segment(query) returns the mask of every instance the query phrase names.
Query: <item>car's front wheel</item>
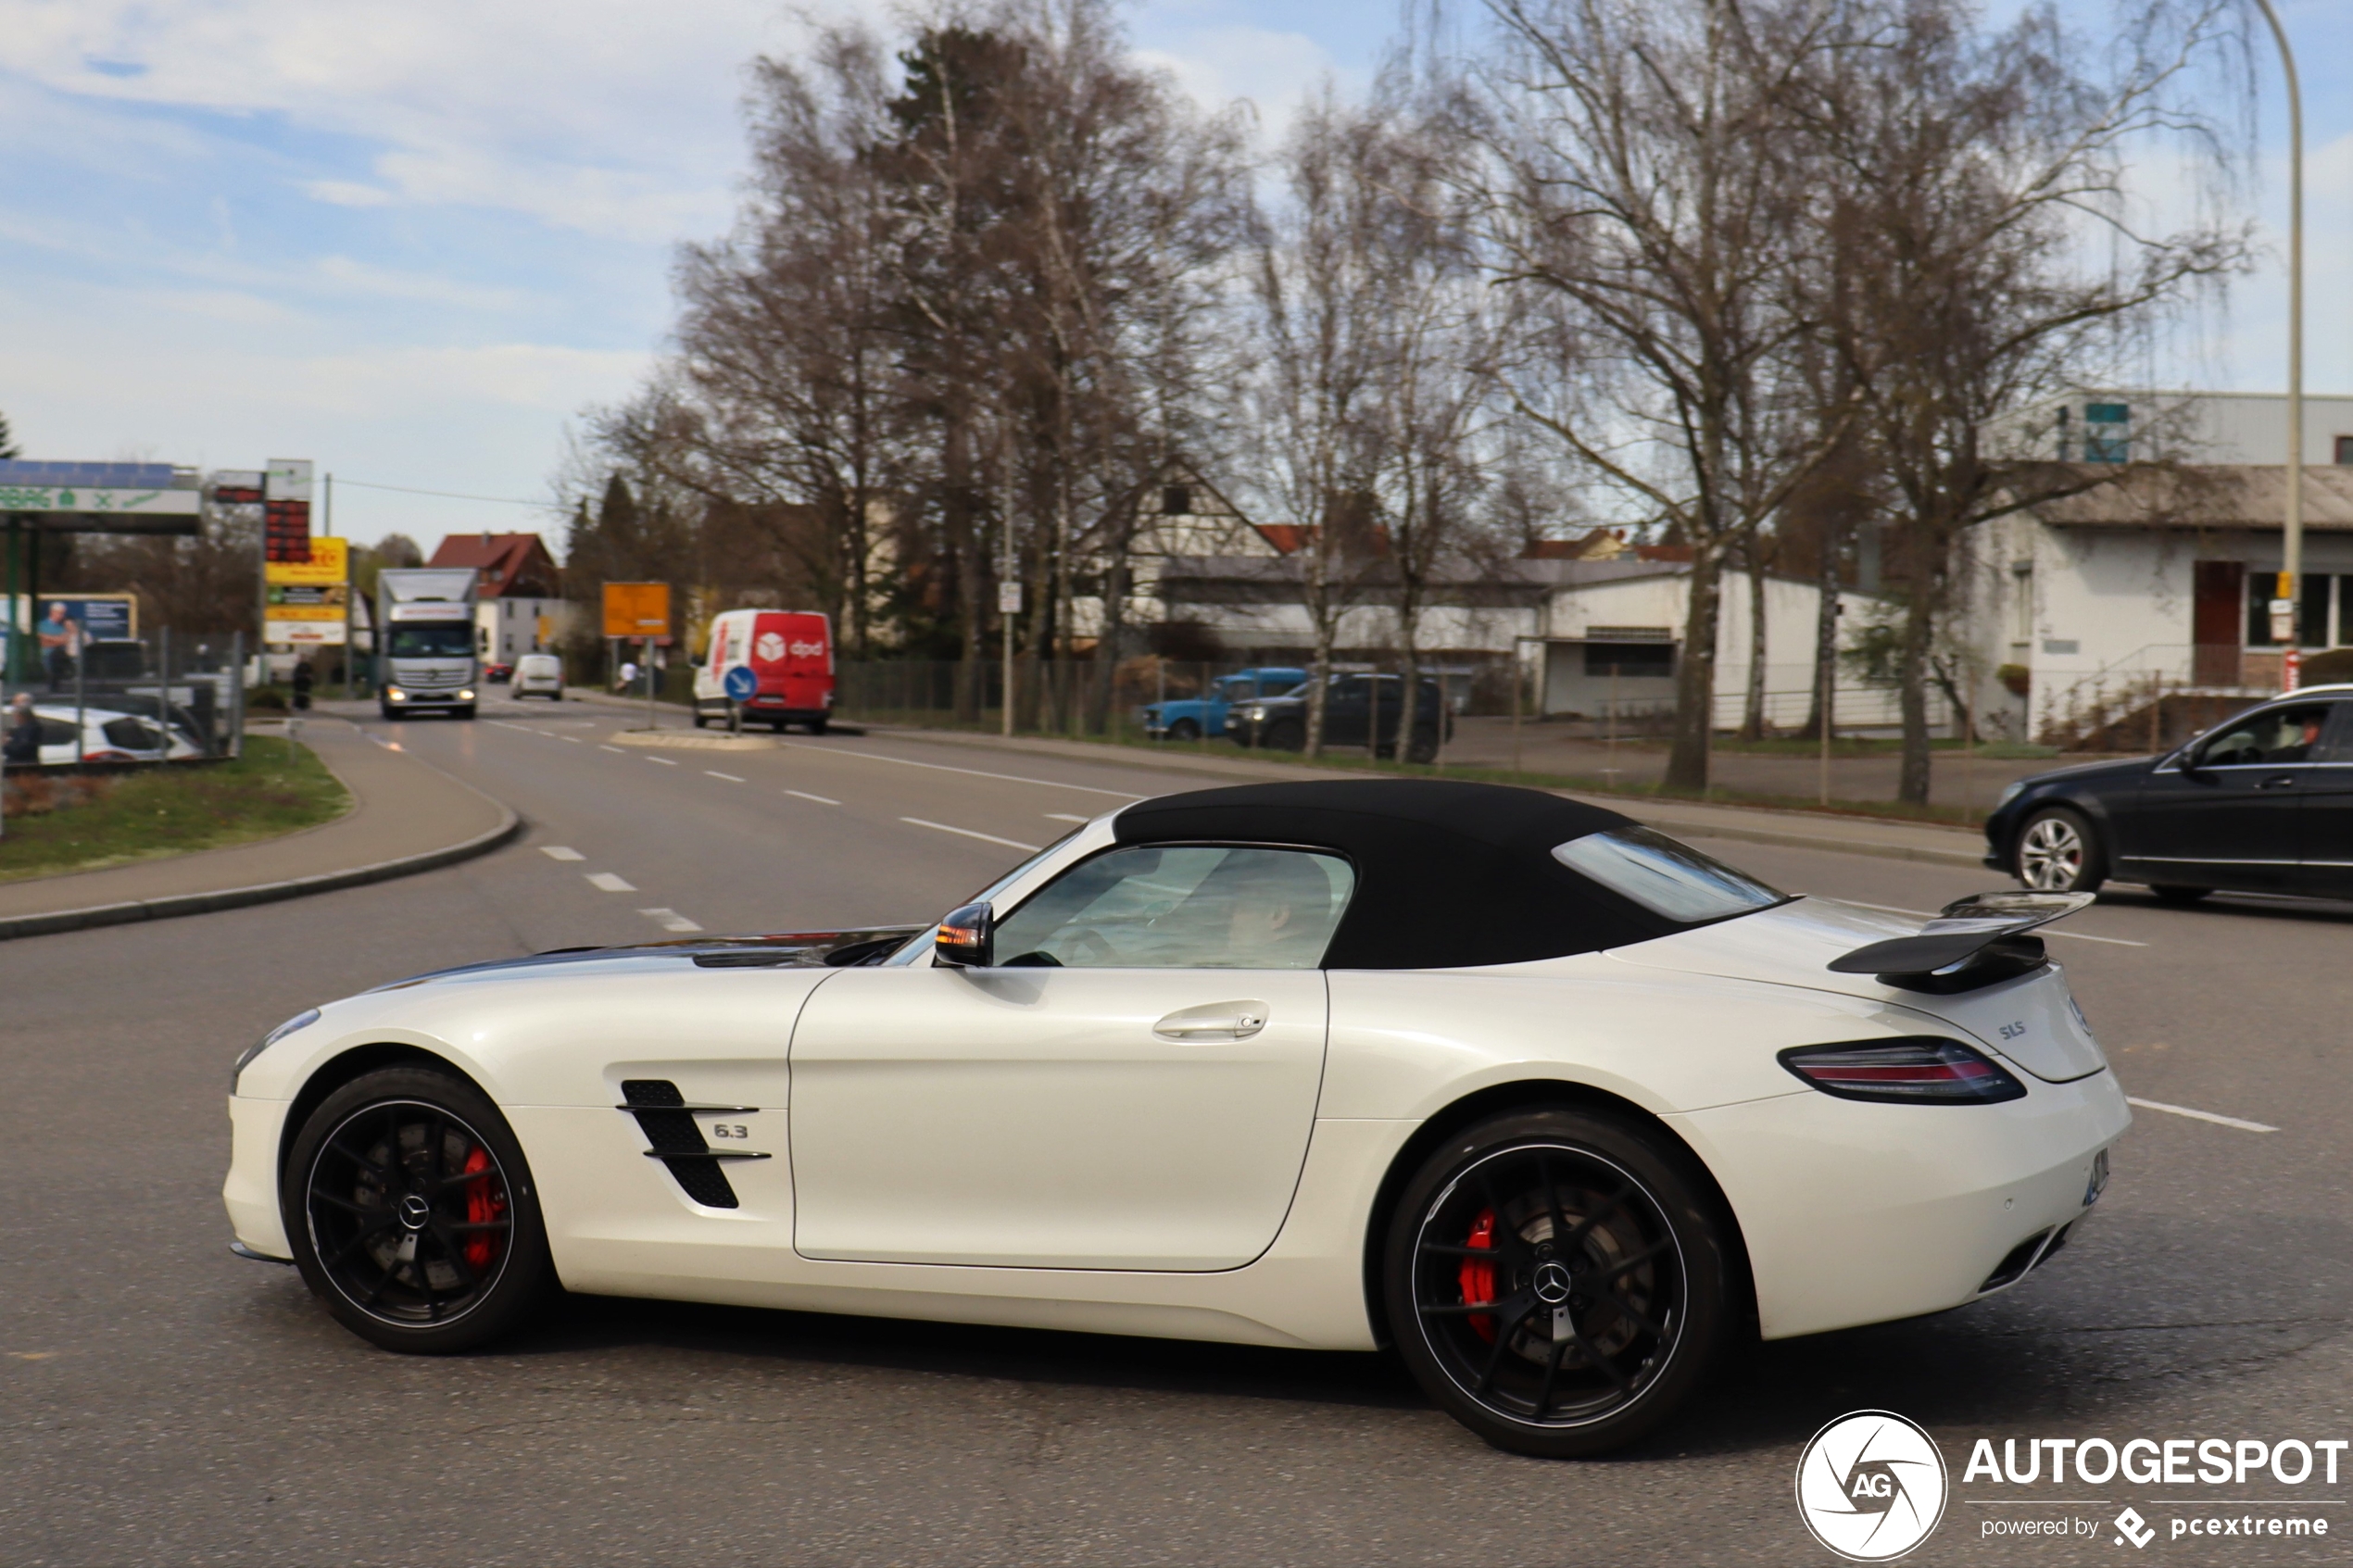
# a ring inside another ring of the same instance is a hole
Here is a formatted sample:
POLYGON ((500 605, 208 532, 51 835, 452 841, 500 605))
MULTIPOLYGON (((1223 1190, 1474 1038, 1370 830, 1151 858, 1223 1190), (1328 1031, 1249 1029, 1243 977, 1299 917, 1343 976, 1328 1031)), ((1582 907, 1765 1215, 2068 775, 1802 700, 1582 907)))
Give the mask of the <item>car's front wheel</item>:
POLYGON ((1166 733, 1167 738, 1173 742, 1185 743, 1197 742, 1201 736, 1201 727, 1191 719, 1179 719, 1168 726, 1166 733))
POLYGON ((1431 1155, 1403 1195, 1388 1236, 1384 1286, 1390 1327, 1402 1357, 1429 1397, 1492 1446, 1545 1459, 1585 1457, 1634 1442, 1670 1418, 1700 1386, 1730 1330, 1725 1227, 1686 1154, 1628 1120, 1598 1112, 1559 1110, 1502 1114, 1452 1136, 1431 1155))
POLYGON ((2037 811, 2021 825, 2012 867, 2019 881, 2031 889, 2039 891, 2095 892, 2107 879, 2107 868, 2101 847, 2089 821, 2072 809, 2054 808, 2037 811))
POLYGON ((371 1073, 334 1091, 307 1118, 283 1173, 281 1206, 286 1231, 305 1282, 344 1326, 384 1348, 435 1355, 472 1348, 510 1329, 537 1303, 553 1279, 540 1214, 522 1150, 496 1108, 477 1089, 448 1073, 403 1066, 371 1073))

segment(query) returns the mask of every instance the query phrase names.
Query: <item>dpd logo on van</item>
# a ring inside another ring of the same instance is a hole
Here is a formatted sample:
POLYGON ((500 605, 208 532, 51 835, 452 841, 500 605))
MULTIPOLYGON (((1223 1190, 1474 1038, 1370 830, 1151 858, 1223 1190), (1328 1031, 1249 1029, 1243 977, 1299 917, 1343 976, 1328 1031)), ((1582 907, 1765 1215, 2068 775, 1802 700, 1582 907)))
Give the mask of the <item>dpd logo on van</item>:
POLYGON ((1868 1411, 1850 1413, 1828 1424, 1806 1444, 1796 1471, 1796 1499, 1802 1518, 1814 1537, 1832 1552, 1855 1562, 1883 1562, 1907 1554, 1935 1530, 1947 1503, 1948 1479, 1942 1455, 1928 1434, 1914 1423, 1890 1411, 1868 1411))

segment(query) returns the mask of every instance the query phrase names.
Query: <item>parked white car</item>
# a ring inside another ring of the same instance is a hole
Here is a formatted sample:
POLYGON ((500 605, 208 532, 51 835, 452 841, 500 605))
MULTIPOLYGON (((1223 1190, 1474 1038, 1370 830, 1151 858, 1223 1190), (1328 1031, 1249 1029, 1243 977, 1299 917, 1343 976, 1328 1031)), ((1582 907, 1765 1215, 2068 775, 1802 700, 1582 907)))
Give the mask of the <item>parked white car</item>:
POLYGON ((145 761, 201 756, 201 748, 181 732, 165 730, 150 717, 95 707, 81 711, 80 744, 76 744, 76 709, 71 703, 37 702, 33 710, 42 729, 40 758, 42 765, 59 765, 85 761, 145 761))
POLYGON ((516 663, 510 684, 510 695, 518 699, 534 695, 543 696, 560 702, 563 693, 562 663, 560 656, 545 653, 522 655, 516 663))
POLYGON ((1561 1458, 1622 1446, 1683 1407, 1746 1323, 1772 1339, 1938 1311, 2010 1288, 2055 1253, 2101 1194, 2127 1102, 2032 927, 2088 903, 2083 895, 1984 894, 1928 922, 1784 894, 1613 812, 1535 791, 1431 780, 1249 784, 1144 800, 1080 828, 930 927, 688 940, 492 962, 412 979, 304 1012, 243 1055, 233 1071, 227 1205, 241 1253, 291 1262, 339 1322, 387 1349, 448 1353, 485 1342, 531 1312, 547 1289, 1357 1351, 1392 1343, 1434 1401, 1500 1448, 1561 1458))

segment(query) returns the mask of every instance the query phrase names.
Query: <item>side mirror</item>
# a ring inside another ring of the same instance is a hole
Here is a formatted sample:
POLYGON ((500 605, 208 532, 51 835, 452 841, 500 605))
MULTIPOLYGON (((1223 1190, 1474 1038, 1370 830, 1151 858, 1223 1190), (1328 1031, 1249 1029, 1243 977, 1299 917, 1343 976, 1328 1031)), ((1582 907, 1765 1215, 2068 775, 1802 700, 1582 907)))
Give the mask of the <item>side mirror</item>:
POLYGON ((962 907, 941 918, 935 945, 935 960, 938 963, 962 967, 993 967, 993 911, 991 904, 984 901, 962 907))

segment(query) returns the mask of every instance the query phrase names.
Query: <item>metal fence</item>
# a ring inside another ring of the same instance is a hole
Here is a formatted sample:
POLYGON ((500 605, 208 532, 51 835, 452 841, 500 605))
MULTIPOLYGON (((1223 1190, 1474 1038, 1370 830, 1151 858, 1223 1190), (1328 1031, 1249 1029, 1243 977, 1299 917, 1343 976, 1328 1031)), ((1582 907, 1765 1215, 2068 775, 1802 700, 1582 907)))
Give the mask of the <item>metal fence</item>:
POLYGON ((246 702, 244 639, 238 635, 207 638, 177 636, 165 628, 136 639, 100 639, 79 647, 40 647, 23 635, 7 679, 0 687, 10 704, 19 693, 31 695, 41 733, 40 761, 44 766, 180 761, 235 756, 240 749, 246 702))

